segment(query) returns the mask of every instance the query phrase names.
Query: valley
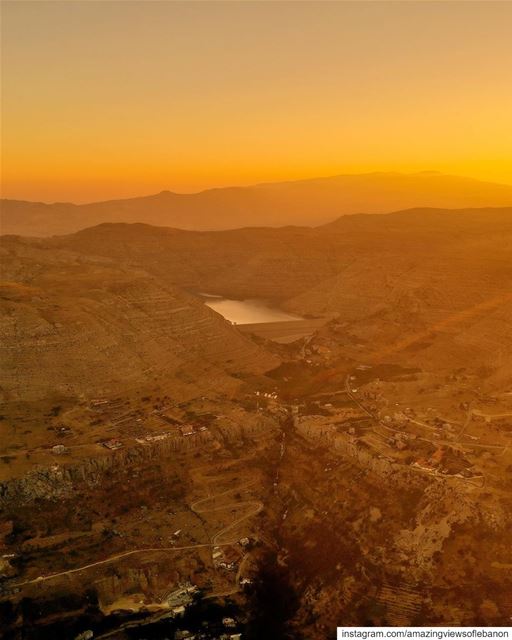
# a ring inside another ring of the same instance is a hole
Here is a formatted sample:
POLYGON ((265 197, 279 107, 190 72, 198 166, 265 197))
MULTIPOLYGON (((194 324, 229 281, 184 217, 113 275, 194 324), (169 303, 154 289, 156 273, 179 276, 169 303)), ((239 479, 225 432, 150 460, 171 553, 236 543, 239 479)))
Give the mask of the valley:
POLYGON ((1 286, 3 353, 0 476, 0 610, 6 639, 95 638, 260 638, 321 639, 332 638, 336 625, 506 625, 512 615, 510 564, 512 433, 510 286, 510 209, 490 211, 400 213, 375 216, 345 216, 332 227, 267 229, 198 233, 125 225, 104 225, 69 236, 46 239, 2 237, 4 273, 1 286), (203 300, 230 300, 225 318, 203 300), (268 320, 234 325, 228 314, 234 308, 248 320, 268 320), (196 292, 214 292, 223 298, 202 298, 196 292))
POLYGON ((1 73, 0 232, 0 640, 512 640, 512 38, 512 0, 0 0, 1 73))

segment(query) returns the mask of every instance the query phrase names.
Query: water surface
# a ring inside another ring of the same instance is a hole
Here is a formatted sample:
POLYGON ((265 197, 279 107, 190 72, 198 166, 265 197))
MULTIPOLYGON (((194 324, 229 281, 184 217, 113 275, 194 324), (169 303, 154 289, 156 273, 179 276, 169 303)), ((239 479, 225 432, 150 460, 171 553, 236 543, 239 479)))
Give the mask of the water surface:
POLYGON ((235 300, 228 299, 207 294, 202 294, 205 304, 234 324, 271 323, 298 320, 303 320, 300 316, 287 313, 273 306, 267 301, 259 299, 235 300))

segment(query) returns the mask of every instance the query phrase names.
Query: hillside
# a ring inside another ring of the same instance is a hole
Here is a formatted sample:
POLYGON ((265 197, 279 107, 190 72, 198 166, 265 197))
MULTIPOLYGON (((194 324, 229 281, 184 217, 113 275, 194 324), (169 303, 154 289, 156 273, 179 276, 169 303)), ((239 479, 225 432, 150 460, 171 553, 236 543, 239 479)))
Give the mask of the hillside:
POLYGON ((512 186, 497 184, 431 172, 413 174, 379 173, 340 176, 291 182, 263 184, 254 186, 212 189, 192 194, 180 194, 167 191, 145 197, 77 205, 69 203, 48 204, 13 200, 2 200, 2 233, 35 236, 46 236, 69 233, 104 222, 142 223, 193 230, 209 230, 238 228, 248 226, 319 225, 330 221, 339 216, 359 212, 380 213, 420 206, 451 208, 502 206, 512 206, 512 186))
MULTIPOLYGON (((381 215, 352 215, 319 227, 250 228, 228 231, 196 232, 134 224, 103 224, 66 236, 44 239, 3 236, 0 299, 2 340, 0 502, 3 513, 0 610, 9 633, 30 626, 29 639, 77 638, 87 629, 98 637, 141 624, 139 637, 149 637, 144 626, 169 622, 169 608, 188 583, 211 599, 226 596, 234 601, 215 609, 238 620, 262 607, 277 584, 296 604, 289 623, 313 640, 326 640, 326 630, 339 624, 414 625, 421 621, 460 625, 501 624, 511 619, 510 543, 512 327, 512 208, 448 210, 417 209, 381 215), (316 333, 282 346, 247 337, 203 304, 197 291, 242 297, 270 297, 280 306, 306 315, 330 314, 318 322, 316 333), (261 601, 244 587, 261 583, 261 601), (278 579, 267 567, 280 567, 278 579)), ((187 616, 195 605, 187 594, 187 616)), ((168 637, 168 627, 154 637, 168 637)))
POLYGON ((37 400, 50 396, 85 397, 124 392, 137 388, 138 393, 165 384, 185 395, 211 388, 215 383, 215 392, 232 392, 240 383, 229 374, 257 374, 276 365, 277 360, 240 334, 220 316, 187 294, 172 287, 143 271, 119 267, 107 259, 88 258, 68 251, 53 250, 33 241, 4 238, 2 244, 3 281, 0 286, 2 351, 2 378, 0 386, 4 400, 37 400))
POLYGON ((460 366, 473 365, 476 352, 483 365, 504 364, 508 355, 507 344, 512 344, 512 325, 506 322, 501 308, 507 309, 512 277, 512 208, 455 210, 418 209, 382 215, 345 216, 333 223, 317 228, 246 229, 220 232, 191 232, 161 229, 139 225, 104 225, 82 231, 74 235, 50 240, 50 244, 87 254, 111 256, 128 265, 144 268, 175 286, 227 296, 272 298, 287 310, 302 315, 338 314, 339 320, 348 324, 361 343, 370 342, 374 348, 434 330, 439 349, 430 347, 414 357, 444 366, 450 365, 448 355, 457 343, 456 359, 460 366), (472 345, 480 340, 481 352, 472 345), (449 333, 445 333, 444 324, 447 320, 449 333), (435 333, 439 325, 444 331, 435 333))
POLYGON ((373 268, 380 272, 379 256, 387 256, 391 260, 412 260, 424 270, 429 257, 458 255, 472 263, 485 265, 509 258, 512 233, 512 208, 446 210, 432 209, 416 209, 380 215, 360 215, 344 216, 333 223, 318 227, 253 228, 214 232, 196 232, 152 227, 147 225, 105 224, 84 230, 72 235, 47 240, 49 246, 67 248, 80 253, 114 258, 119 261, 146 269, 182 288, 234 297, 268 297, 282 302, 299 295, 304 295, 360 260, 369 260, 369 279, 373 268))

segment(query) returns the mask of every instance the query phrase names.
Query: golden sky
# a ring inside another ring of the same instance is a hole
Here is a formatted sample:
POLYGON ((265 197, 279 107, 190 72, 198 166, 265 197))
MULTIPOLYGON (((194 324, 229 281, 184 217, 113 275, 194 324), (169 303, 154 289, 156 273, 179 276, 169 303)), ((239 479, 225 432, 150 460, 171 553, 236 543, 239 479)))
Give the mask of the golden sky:
POLYGON ((436 170, 512 184, 512 2, 472 1, 278 2, 58 1, 3 1, 2 6, 2 196, 47 201, 86 201, 146 194, 162 190, 193 191, 208 187, 381 170, 415 171, 436 170))

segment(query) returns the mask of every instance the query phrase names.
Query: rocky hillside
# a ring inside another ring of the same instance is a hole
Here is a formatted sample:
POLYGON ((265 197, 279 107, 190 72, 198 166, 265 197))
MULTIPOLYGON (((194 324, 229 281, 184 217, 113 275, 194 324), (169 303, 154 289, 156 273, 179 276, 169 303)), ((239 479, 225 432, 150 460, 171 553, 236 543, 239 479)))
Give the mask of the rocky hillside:
MULTIPOLYGON (((460 367, 476 368, 502 381, 512 379, 512 324, 509 320, 512 302, 512 210, 504 209, 454 213, 447 216, 439 212, 421 211, 405 220, 402 214, 379 217, 378 222, 384 222, 378 233, 368 234, 368 248, 334 276, 286 301, 285 308, 296 313, 337 313, 340 322, 345 323, 355 343, 370 344, 370 353, 382 358, 392 355, 410 365, 446 369, 460 367)), ((345 220, 341 219, 331 229, 345 228, 345 220)))
POLYGON ((176 286, 194 291, 219 294, 229 297, 260 297, 281 300, 300 293, 338 272, 340 261, 346 260, 339 250, 339 240, 326 234, 319 235, 315 230, 301 227, 240 229, 220 232, 190 232, 144 225, 104 224, 71 235, 48 240, 49 245, 69 249, 88 255, 111 256, 126 264, 141 266, 176 286))
MULTIPOLYGON (((144 268, 179 287, 238 298, 251 297, 272 298, 281 302, 305 295, 299 302, 307 313, 316 313, 312 306, 325 305, 325 298, 307 307, 307 297, 317 286, 330 288, 329 280, 351 269, 358 279, 372 277, 372 270, 383 272, 379 266, 383 261, 396 271, 406 261, 428 271, 444 260, 445 280, 450 278, 452 260, 459 255, 458 260, 485 266, 508 261, 512 231, 512 208, 472 210, 415 210, 393 213, 382 216, 368 215, 344 216, 334 223, 316 229, 300 227, 242 229, 220 232, 189 232, 141 225, 107 224, 87 229, 72 235, 48 240, 52 245, 91 255, 109 256, 131 265, 144 268), (355 273, 361 263, 367 263, 368 273, 355 273)), ((359 281, 354 279, 354 286, 359 287, 359 281)))
POLYGON ((343 216, 333 223, 317 228, 246 229, 220 232, 191 232, 162 229, 141 225, 104 225, 48 241, 52 245, 90 255, 111 256, 132 267, 145 268, 170 284, 191 290, 220 294, 230 297, 252 297, 273 298, 288 310, 301 315, 337 314, 340 322, 347 323, 355 339, 361 343, 371 342, 373 350, 387 348, 397 343, 397 349, 434 363, 447 363, 450 357, 460 366, 478 362, 505 370, 509 352, 507 345, 512 344, 512 326, 506 319, 510 303, 512 273, 512 208, 456 210, 418 209, 381 215, 343 216))
POLYGON ((208 388, 214 380, 219 390, 228 390, 238 384, 229 374, 256 374, 276 366, 276 359, 244 337, 220 316, 193 298, 141 270, 120 268, 107 259, 86 257, 72 252, 50 249, 39 242, 8 238, 2 244, 3 280, 0 291, 2 310, 2 393, 6 399, 35 400, 49 395, 90 396, 113 393, 132 388, 146 388, 161 379, 173 380, 176 387, 208 388))

